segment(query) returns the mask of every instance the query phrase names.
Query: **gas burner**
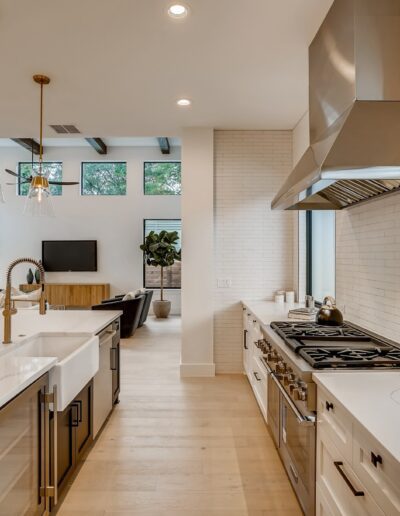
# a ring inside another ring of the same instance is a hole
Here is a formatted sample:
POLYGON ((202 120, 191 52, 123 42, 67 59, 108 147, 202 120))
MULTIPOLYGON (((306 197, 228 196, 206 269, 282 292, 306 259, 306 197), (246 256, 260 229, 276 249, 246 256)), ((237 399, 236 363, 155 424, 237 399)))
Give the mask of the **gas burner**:
POLYGON ((363 332, 345 323, 344 325, 336 327, 331 327, 320 325, 314 322, 283 322, 272 322, 270 326, 282 336, 290 338, 307 336, 306 337, 362 337, 366 337, 363 332))
POLYGON ((332 347, 326 348, 316 347, 312 348, 306 347, 300 349, 299 353, 309 364, 318 369, 325 368, 361 367, 365 368, 380 367, 400 367, 400 350, 389 347, 374 347, 368 346, 364 348, 360 347, 349 348, 339 347, 332 347))

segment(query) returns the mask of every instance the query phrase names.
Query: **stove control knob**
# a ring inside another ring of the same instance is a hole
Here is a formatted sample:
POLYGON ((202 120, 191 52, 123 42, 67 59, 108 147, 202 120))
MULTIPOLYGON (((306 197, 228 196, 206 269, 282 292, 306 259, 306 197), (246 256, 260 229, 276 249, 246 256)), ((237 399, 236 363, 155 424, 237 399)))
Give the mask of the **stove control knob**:
POLYGON ((272 362, 278 362, 280 357, 279 357, 278 353, 274 350, 273 349, 269 355, 267 356, 271 357, 267 359, 271 361, 272 362))
POLYGON ((297 387, 295 389, 294 387, 292 394, 294 399, 296 400, 300 400, 301 398, 301 388, 297 387))
POLYGON ((289 384, 289 391, 291 395, 294 395, 294 391, 298 389, 298 384, 296 382, 289 384))
POLYGON ((290 383, 292 383, 296 381, 296 375, 292 372, 290 372, 288 376, 288 379, 290 383))
POLYGON ((276 364, 275 371, 280 374, 284 374, 286 371, 286 364, 284 362, 280 361, 276 364))
POLYGON ((291 376, 295 376, 291 373, 292 370, 289 366, 286 370, 283 381, 284 385, 288 386, 291 382, 292 384, 293 379, 291 379, 291 376))
POLYGON ((293 394, 294 399, 300 401, 307 401, 307 391, 301 387, 297 387, 299 388, 294 389, 293 394))

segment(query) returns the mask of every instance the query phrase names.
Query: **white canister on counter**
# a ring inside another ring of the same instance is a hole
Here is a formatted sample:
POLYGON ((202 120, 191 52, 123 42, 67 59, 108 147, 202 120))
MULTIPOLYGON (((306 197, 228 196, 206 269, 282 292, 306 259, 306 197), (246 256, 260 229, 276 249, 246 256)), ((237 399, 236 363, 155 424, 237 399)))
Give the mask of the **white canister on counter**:
POLYGON ((279 293, 279 292, 275 294, 275 303, 282 304, 284 303, 285 297, 284 293, 279 293))
POLYGON ((285 299, 286 303, 293 304, 294 304, 295 300, 295 292, 293 291, 287 291, 285 294, 285 299))

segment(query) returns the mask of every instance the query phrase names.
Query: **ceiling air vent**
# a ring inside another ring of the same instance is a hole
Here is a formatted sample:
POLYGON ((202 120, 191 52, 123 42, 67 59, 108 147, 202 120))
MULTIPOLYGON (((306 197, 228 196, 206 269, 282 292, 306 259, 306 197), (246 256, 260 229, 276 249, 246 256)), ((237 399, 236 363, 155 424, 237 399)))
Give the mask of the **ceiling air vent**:
POLYGON ((51 128, 58 134, 79 134, 80 132, 75 125, 67 124, 65 125, 50 125, 51 128))

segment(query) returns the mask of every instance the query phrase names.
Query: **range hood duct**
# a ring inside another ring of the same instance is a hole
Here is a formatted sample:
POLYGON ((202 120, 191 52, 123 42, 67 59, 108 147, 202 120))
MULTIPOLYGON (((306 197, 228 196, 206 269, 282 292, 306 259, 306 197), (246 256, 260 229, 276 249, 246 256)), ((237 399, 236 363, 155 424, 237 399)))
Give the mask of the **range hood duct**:
POLYGON ((309 86, 310 145, 272 202, 272 209, 317 210, 338 210, 381 195, 400 190, 400 0, 335 0, 321 27, 309 48, 309 86))

